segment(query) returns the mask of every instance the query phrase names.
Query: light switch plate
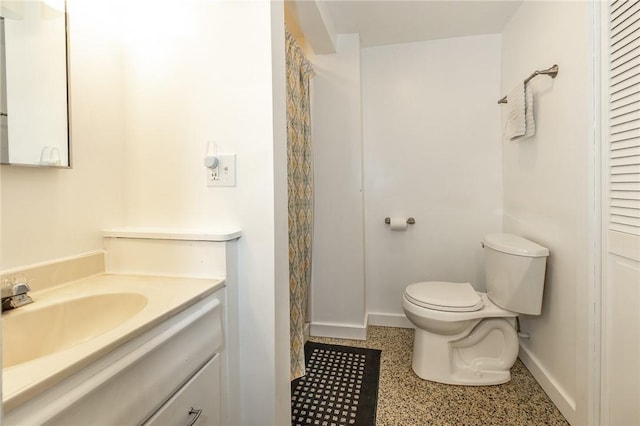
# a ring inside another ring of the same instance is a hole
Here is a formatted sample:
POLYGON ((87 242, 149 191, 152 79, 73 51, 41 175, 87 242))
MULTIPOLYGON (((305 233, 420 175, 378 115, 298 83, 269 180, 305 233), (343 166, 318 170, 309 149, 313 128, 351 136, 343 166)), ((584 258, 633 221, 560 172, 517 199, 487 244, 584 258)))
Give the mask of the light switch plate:
POLYGON ((236 154, 217 154, 218 162, 217 168, 213 169, 207 169, 207 186, 212 187, 236 187, 236 154))

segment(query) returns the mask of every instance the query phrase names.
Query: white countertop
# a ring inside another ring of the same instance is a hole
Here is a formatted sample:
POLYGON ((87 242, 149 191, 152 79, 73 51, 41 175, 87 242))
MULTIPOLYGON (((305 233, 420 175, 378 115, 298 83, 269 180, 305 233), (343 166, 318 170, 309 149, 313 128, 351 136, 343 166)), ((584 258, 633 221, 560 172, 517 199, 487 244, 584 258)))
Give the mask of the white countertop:
MULTIPOLYGON (((103 274, 67 284, 32 293, 33 303, 3 314, 3 320, 14 317, 13 322, 17 328, 21 325, 20 315, 27 317, 29 312, 71 300, 105 294, 124 293, 134 293, 146 297, 146 305, 138 312, 130 318, 101 334, 64 349, 24 362, 3 369, 3 404, 5 412, 27 401, 36 395, 53 386, 127 342, 179 313, 218 290, 224 287, 224 279, 206 279, 103 274)), ((86 321, 99 320, 100 312, 93 312, 87 316, 86 321)), ((41 325, 49 330, 55 330, 56 319, 41 325)), ((3 321, 3 327, 12 326, 10 321, 3 321)), ((3 345, 11 343, 3 341, 3 345)))

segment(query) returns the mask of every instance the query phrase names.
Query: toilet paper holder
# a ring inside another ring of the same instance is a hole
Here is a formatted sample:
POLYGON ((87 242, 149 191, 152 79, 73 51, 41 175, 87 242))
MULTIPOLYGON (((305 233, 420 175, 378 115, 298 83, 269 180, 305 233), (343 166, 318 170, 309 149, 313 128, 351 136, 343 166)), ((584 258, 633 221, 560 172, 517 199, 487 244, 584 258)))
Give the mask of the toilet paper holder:
MULTIPOLYGON (((413 217, 409 217, 408 219, 407 217, 407 224, 411 224, 412 225, 416 223, 415 219, 413 217)), ((391 219, 390 217, 386 217, 384 221, 386 224, 390 224, 391 223, 391 219)))

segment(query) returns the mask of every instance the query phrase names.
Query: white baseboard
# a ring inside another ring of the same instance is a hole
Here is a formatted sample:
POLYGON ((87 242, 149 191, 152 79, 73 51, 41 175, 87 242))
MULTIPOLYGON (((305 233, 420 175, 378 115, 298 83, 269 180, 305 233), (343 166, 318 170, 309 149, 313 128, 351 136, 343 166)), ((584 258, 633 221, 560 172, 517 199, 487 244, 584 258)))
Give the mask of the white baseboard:
POLYGON ((368 325, 402 328, 415 328, 413 324, 408 320, 404 314, 396 314, 374 313, 368 313, 368 325))
POLYGON ((358 340, 366 340, 367 332, 367 325, 365 320, 364 325, 330 323, 324 323, 312 322, 310 326, 310 332, 311 336, 358 340))
POLYGON ((570 424, 575 424, 576 412, 576 405, 574 400, 570 397, 566 391, 553 377, 544 367, 536 357, 524 346, 520 345, 519 357, 523 363, 560 411, 570 424))
POLYGON ((364 320, 363 325, 354 324, 328 323, 312 322, 310 325, 310 336, 337 338, 342 339, 366 340, 367 330, 368 325, 402 328, 415 328, 413 324, 408 320, 404 314, 392 314, 368 313, 364 320))

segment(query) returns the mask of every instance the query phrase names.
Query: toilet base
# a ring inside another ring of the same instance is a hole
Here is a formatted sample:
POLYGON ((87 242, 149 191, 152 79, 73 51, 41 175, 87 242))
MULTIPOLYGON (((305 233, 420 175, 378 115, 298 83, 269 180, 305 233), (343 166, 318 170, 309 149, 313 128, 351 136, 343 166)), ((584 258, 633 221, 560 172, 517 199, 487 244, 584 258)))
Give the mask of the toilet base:
POLYGON ((516 361, 519 348, 517 334, 512 325, 506 320, 502 318, 492 318, 479 321, 471 325, 468 330, 457 335, 437 335, 416 327, 415 331, 412 366, 414 372, 422 379, 448 384, 472 386, 495 385, 505 383, 511 380, 510 369, 516 361))

